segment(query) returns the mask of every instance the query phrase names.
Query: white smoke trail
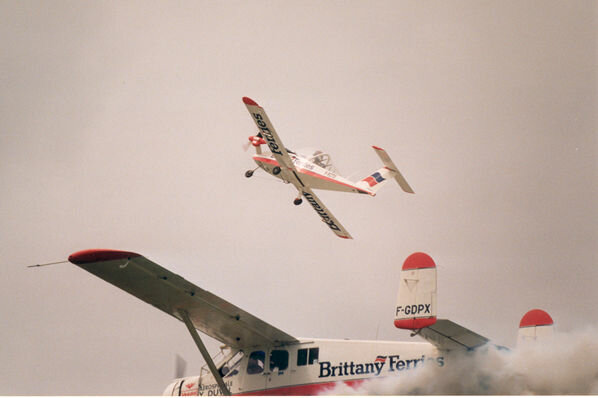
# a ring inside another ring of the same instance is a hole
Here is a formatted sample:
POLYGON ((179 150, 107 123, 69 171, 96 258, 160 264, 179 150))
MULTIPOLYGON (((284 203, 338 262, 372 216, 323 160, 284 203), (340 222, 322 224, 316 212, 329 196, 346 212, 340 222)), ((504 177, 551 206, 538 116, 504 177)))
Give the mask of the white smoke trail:
POLYGON ((368 380, 355 389, 342 384, 326 393, 334 395, 399 395, 403 394, 446 395, 462 394, 467 395, 512 395, 535 394, 541 395, 588 394, 598 394, 598 333, 594 328, 573 333, 557 333, 548 341, 518 348, 510 351, 497 349, 493 346, 468 354, 455 354, 447 356, 444 367, 427 366, 403 372, 396 376, 368 380))

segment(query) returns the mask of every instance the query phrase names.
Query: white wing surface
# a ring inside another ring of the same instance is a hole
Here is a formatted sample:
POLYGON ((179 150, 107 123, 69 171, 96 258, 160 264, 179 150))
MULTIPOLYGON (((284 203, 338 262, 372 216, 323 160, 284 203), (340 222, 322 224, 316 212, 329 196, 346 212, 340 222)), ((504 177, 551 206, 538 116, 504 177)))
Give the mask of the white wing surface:
POLYGON ((243 101, 245 105, 261 133, 262 137, 266 142, 270 150, 275 158, 281 166, 293 171, 295 170, 292 160, 269 119, 264 109, 251 99, 247 97, 243 97, 243 101))
POLYGON ((79 251, 69 256, 69 261, 108 282, 182 321, 179 311, 186 310, 196 329, 234 348, 242 348, 298 342, 295 338, 207 291, 202 289, 144 257, 135 253, 122 251, 99 249, 79 251))
POLYGON ((352 239, 352 237, 346 229, 342 225, 333 215, 326 207, 323 203, 313 192, 313 191, 306 186, 299 188, 307 201, 321 218, 322 220, 338 237, 346 239, 352 239))

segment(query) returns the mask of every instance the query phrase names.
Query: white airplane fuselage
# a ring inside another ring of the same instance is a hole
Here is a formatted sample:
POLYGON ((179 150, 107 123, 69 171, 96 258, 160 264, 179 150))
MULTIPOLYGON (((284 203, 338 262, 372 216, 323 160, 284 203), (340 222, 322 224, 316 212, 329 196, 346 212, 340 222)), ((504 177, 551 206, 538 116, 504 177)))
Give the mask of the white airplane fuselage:
MULTIPOLYGON (((375 194, 362 188, 356 186, 355 183, 345 178, 330 170, 324 168, 297 154, 289 154, 296 169, 300 180, 306 185, 315 189, 329 190, 367 194, 374 196, 375 194)), ((291 179, 286 173, 293 173, 279 164, 272 154, 265 153, 253 155, 253 159, 259 167, 268 173, 288 183, 291 179), (280 173, 275 173, 275 167, 280 168, 280 173)))
MULTIPOLYGON (((324 392, 344 383, 353 388, 368 379, 382 377, 395 377, 404 372, 425 366, 443 367, 445 363, 444 354, 433 345, 426 342, 355 341, 349 340, 308 339, 301 338, 298 343, 273 347, 256 347, 245 351, 240 361, 233 365, 223 377, 224 382, 231 393, 237 395, 312 395, 324 392)), ((223 395, 213 376, 209 372, 203 375, 174 380, 165 390, 163 395, 199 395, 204 396, 223 395)))

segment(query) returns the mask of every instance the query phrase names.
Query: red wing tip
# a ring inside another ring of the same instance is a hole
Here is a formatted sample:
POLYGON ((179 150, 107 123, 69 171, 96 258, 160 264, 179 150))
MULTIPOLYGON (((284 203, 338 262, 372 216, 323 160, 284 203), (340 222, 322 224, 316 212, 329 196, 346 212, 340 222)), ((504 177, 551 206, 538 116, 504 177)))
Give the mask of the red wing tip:
POLYGON ((68 257, 68 261, 72 263, 77 265, 107 261, 117 260, 124 259, 129 259, 135 257, 140 257, 141 255, 132 252, 115 250, 105 249, 90 249, 78 251, 72 254, 68 257))
POLYGON ((402 270, 414 269, 431 268, 435 268, 436 266, 434 260, 430 256, 425 253, 421 252, 416 252, 407 257, 402 267, 402 270))
POLYGON ((520 328, 524 327, 537 326, 553 325, 553 320, 550 315, 546 312, 540 309, 534 309, 527 312, 522 318, 519 326, 520 328))
POLYGON ((372 148, 374 148, 376 150, 380 150, 384 151, 384 149, 380 147, 373 145, 372 148))
POLYGON ((246 105, 259 106, 257 103, 250 98, 248 97, 242 97, 243 101, 246 105))

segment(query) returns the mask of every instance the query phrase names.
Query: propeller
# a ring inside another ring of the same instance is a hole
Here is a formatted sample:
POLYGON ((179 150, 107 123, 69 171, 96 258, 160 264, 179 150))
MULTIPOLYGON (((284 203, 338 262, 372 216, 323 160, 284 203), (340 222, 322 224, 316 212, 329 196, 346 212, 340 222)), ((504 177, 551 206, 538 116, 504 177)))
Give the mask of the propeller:
POLYGON ((248 138, 248 142, 243 145, 245 152, 248 149, 250 144, 254 146, 254 147, 258 147, 261 145, 266 144, 266 142, 262 137, 260 133, 256 134, 258 135, 250 136, 248 138))
POLYGON ((175 361, 175 379, 183 378, 185 375, 187 362, 178 354, 176 354, 175 361))

